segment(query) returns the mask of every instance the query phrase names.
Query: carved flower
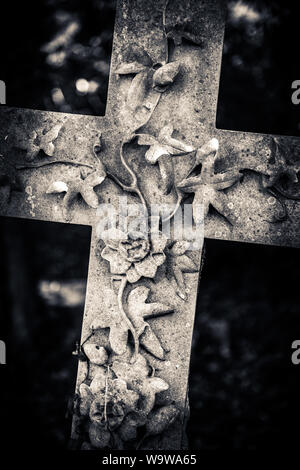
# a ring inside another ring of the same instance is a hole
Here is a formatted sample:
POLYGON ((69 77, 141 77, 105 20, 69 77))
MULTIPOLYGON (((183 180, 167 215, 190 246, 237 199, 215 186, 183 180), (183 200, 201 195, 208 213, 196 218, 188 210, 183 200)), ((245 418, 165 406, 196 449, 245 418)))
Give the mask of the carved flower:
POLYGON ((93 152, 97 160, 94 165, 93 169, 81 168, 79 177, 77 176, 74 178, 67 181, 56 181, 51 184, 46 193, 49 194, 56 194, 65 193, 63 200, 63 210, 65 218, 69 221, 69 209, 73 202, 80 196, 82 197, 86 204, 95 209, 98 207, 99 203, 98 196, 95 190, 95 188, 103 183, 107 175, 105 166, 99 156, 102 147, 101 138, 101 132, 97 138, 93 146, 93 152))
POLYGON ((128 76, 132 78, 127 94, 126 105, 126 125, 133 129, 139 128, 147 122, 152 114, 158 103, 162 92, 166 91, 171 86, 179 72, 181 64, 177 61, 170 63, 155 63, 149 55, 144 49, 134 46, 130 46, 122 56, 122 60, 116 71, 119 76, 128 76))
MULTIPOLYGON (((171 424, 169 407, 163 404, 157 409, 156 395, 169 389, 169 385, 161 378, 155 377, 145 358, 140 353, 133 365, 122 359, 115 359, 110 367, 99 367, 90 385, 82 383, 79 388, 79 412, 82 417, 88 418, 88 426, 90 445, 97 449, 108 447, 112 439, 117 446, 122 445, 122 441, 126 442, 137 438, 137 428, 146 425, 147 436, 161 433, 171 424), (157 432, 152 427, 156 424, 157 432), (155 422, 152 416, 155 412, 155 422)), ((178 412, 174 413, 177 417, 178 412)))
POLYGON ((147 161, 151 164, 155 164, 159 159, 163 155, 173 155, 173 156, 185 154, 193 151, 194 149, 192 146, 188 145, 181 141, 172 137, 174 129, 172 124, 168 124, 161 129, 157 138, 151 135, 147 134, 137 134, 138 144, 141 145, 150 146, 149 150, 146 152, 145 157, 147 161))
POLYGON ((128 362, 117 359, 113 362, 112 369, 118 378, 125 381, 131 389, 136 391, 140 396, 139 407, 138 409, 143 417, 147 416, 153 408, 155 404, 155 394, 168 390, 169 386, 163 379, 156 377, 150 375, 150 369, 145 358, 140 354, 139 354, 134 364, 129 364, 128 362))
POLYGON ((201 38, 190 32, 186 29, 187 25, 188 24, 180 24, 176 23, 168 32, 167 34, 167 38, 173 41, 175 46, 180 46, 184 40, 197 45, 201 46, 203 45, 203 41, 201 38))
POLYGON ((100 425, 106 426, 111 430, 116 429, 122 422, 125 416, 131 411, 136 409, 139 396, 135 391, 128 389, 125 381, 120 379, 109 379, 102 389, 96 394, 95 398, 91 404, 89 415, 91 421, 96 422, 100 425))
POLYGON ((73 180, 66 181, 56 181, 50 185, 46 193, 49 194, 54 194, 65 193, 63 200, 63 204, 66 214, 72 203, 80 195, 83 199, 89 206, 93 208, 97 208, 99 204, 98 197, 94 189, 95 187, 100 185, 105 179, 106 175, 104 168, 100 170, 91 171, 85 178, 82 170, 80 173, 80 176, 73 180))
POLYGON ((110 263, 110 270, 112 274, 126 274, 128 282, 132 283, 136 282, 142 277, 154 278, 156 274, 158 267, 163 264, 166 258, 164 252, 167 242, 167 238, 159 231, 150 231, 147 238, 135 238, 131 233, 127 234, 119 231, 118 238, 105 239, 106 245, 101 254, 102 257, 110 263))

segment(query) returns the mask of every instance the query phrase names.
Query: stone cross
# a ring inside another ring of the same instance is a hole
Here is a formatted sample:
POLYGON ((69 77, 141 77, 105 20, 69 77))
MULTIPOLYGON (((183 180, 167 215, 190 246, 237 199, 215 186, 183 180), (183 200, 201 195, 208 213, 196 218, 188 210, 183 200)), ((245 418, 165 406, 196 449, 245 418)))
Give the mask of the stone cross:
POLYGON ((106 116, 97 117, 0 107, 0 210, 2 215, 92 226, 92 234, 87 292, 81 343, 78 349, 79 366, 75 398, 72 443, 76 448, 155 449, 182 449, 185 445, 184 428, 188 413, 187 385, 201 251, 192 251, 190 240, 160 238, 147 231, 145 237, 137 238, 125 230, 118 241, 109 230, 104 237, 98 226, 106 215, 99 209, 104 203, 118 209, 120 197, 127 196, 127 203, 149 208, 150 204, 173 204, 172 221, 185 202, 193 203, 194 223, 204 221, 205 237, 276 245, 299 246, 300 193, 297 175, 300 168, 300 139, 217 129, 215 123, 224 29, 224 6, 220 0, 169 0, 120 0, 117 9, 106 116))

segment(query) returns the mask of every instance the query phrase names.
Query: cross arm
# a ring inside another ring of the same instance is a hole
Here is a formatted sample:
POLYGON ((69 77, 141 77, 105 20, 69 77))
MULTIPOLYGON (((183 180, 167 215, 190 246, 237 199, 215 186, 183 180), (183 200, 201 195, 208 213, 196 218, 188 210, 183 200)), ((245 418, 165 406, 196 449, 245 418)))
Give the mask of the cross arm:
POLYGON ((102 145, 103 135, 109 126, 106 119, 97 117, 83 116, 1 107, 0 116, 0 209, 1 215, 59 222, 69 222, 89 225, 92 223, 91 208, 98 205, 96 189, 104 182, 106 174, 98 154, 104 154, 102 145), (84 196, 88 203, 84 203, 84 196))
POLYGON ((218 140, 218 148, 214 160, 214 174, 219 175, 236 175, 231 185, 217 193, 218 198, 212 204, 216 211, 212 210, 207 217, 205 231, 207 237, 212 238, 233 240, 284 246, 292 246, 299 247, 300 233, 300 185, 298 179, 300 167, 300 139, 296 137, 281 136, 231 131, 217 129, 212 135, 218 140))

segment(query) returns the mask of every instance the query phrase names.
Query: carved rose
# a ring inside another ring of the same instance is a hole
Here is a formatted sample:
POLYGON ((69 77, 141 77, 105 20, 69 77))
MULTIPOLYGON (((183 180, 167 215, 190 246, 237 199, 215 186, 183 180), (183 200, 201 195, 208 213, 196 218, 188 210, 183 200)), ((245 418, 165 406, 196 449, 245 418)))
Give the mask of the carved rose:
MULTIPOLYGON (((122 359, 115 359, 111 367, 100 367, 89 386, 83 382, 79 388, 79 414, 88 419, 89 443, 94 448, 102 449, 108 446, 112 438, 116 446, 119 440, 124 442, 136 440, 137 436, 137 428, 147 425, 147 433, 143 438, 163 432, 171 423, 168 411, 170 407, 164 405, 157 407, 156 395, 167 390, 169 386, 163 379, 154 376, 145 358, 139 354, 135 363, 131 364, 122 359), (154 425, 160 417, 157 431, 152 429, 154 425), (156 410, 153 418, 153 410, 156 410)), ((171 416, 176 419, 178 410, 171 416)))
POLYGON ((94 448, 104 448, 109 444, 111 437, 111 433, 121 425, 125 417, 136 409, 139 398, 138 392, 128 389, 125 381, 121 379, 114 379, 110 370, 100 367, 90 386, 84 383, 80 385, 79 389, 80 403, 80 415, 89 418, 89 438, 91 443, 94 448))
POLYGON ((133 235, 124 233, 119 231, 118 239, 114 239, 105 240, 106 245, 101 254, 102 257, 110 263, 110 270, 112 274, 126 274, 128 282, 132 283, 136 282, 142 277, 154 278, 156 274, 158 267, 163 264, 166 258, 164 252, 167 242, 167 238, 159 231, 152 231, 148 234, 148 238, 135 238, 133 235))
POLYGON ((107 390, 106 392, 105 382, 103 389, 95 397, 91 405, 89 415, 91 421, 108 428, 108 429, 113 430, 120 426, 124 418, 130 411, 134 411, 136 409, 139 396, 136 392, 127 389, 127 385, 125 381, 118 379, 110 380, 107 381, 107 390))

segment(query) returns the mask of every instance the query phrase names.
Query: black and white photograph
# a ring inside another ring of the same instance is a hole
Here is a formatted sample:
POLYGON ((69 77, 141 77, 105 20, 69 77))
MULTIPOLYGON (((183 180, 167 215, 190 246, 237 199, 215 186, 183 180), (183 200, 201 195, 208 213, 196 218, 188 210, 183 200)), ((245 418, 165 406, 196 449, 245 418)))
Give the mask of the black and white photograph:
POLYGON ((299 446, 300 402, 300 65, 298 54, 300 5, 290 0, 51 0, 5 1, 1 3, 0 66, 0 452, 29 465, 61 460, 61 465, 113 465, 129 468, 161 464, 210 467, 238 457, 240 465, 262 462, 259 454, 274 460, 283 458, 285 465, 299 446))

